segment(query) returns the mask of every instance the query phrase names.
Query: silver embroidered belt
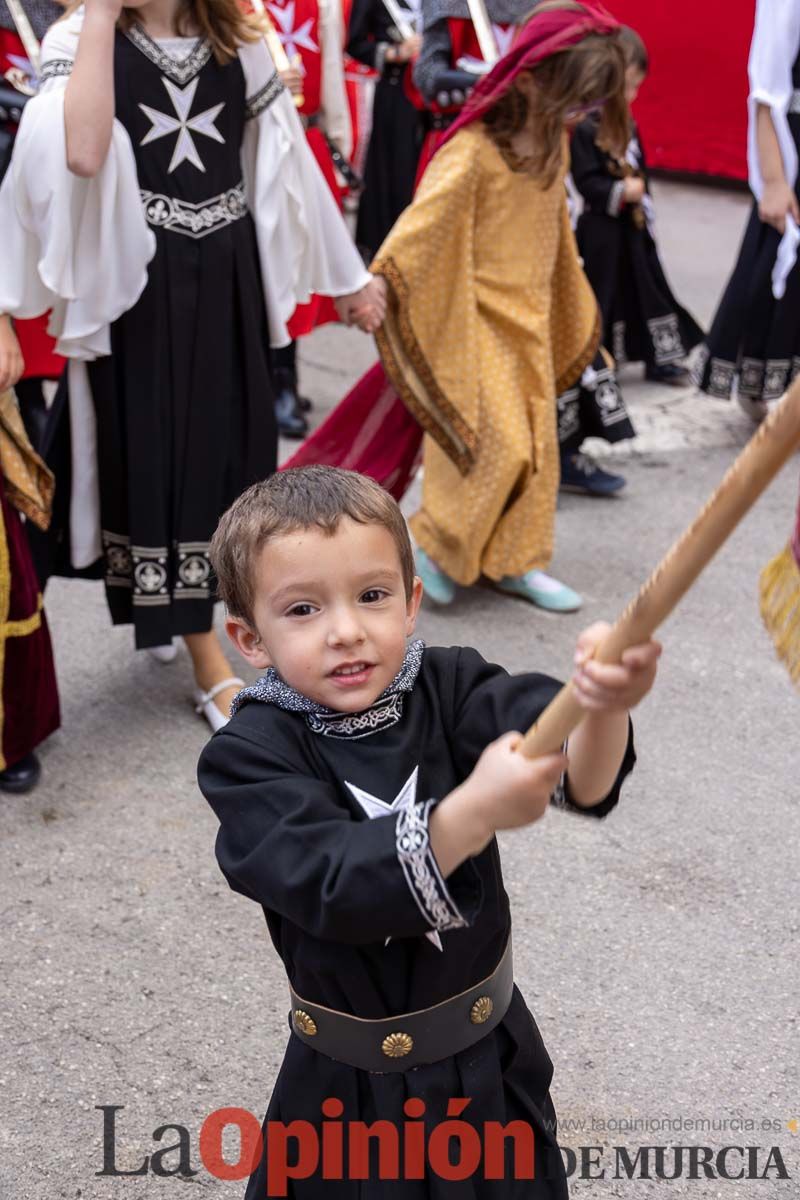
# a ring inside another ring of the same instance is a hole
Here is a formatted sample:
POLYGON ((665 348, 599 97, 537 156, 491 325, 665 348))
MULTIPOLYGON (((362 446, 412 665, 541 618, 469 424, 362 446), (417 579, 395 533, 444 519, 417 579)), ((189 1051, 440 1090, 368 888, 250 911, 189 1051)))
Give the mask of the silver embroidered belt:
POLYGON ((792 93, 788 108, 788 114, 800 114, 800 89, 795 89, 792 93))
POLYGON ((165 229, 197 239, 208 236, 244 217, 248 211, 243 181, 234 187, 197 204, 163 194, 144 190, 140 192, 146 221, 153 227, 165 229))

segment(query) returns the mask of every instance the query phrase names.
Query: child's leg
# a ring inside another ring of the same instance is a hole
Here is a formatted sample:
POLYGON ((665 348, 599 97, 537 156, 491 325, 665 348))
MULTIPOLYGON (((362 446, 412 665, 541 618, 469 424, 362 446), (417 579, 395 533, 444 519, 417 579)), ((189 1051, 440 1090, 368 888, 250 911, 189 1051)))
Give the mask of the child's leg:
MULTIPOLYGON (((232 671, 215 630, 204 633, 184 635, 184 640, 192 660, 197 686, 204 692, 211 690, 215 685, 232 676, 232 671)), ((225 718, 230 715, 230 706, 234 697, 240 689, 236 684, 220 692, 213 701, 225 718)))

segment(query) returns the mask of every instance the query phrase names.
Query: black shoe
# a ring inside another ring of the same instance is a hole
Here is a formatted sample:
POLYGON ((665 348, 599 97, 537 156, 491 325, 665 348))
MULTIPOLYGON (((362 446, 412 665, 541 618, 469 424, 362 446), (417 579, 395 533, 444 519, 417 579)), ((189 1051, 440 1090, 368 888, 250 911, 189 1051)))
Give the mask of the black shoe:
POLYGON ((299 410, 303 413, 307 413, 311 411, 313 407, 312 401, 307 397, 301 395, 297 395, 297 403, 299 410))
POLYGON ((611 496, 625 487, 626 481, 624 477, 603 470, 593 459, 582 453, 561 455, 561 471, 560 490, 594 496, 611 496))
POLYGON ((274 409, 280 436, 293 439, 304 439, 309 431, 308 422, 300 410, 296 393, 294 372, 289 368, 275 367, 271 373, 274 390, 274 409))
POLYGON ((645 373, 646 380, 677 387, 689 386, 691 382, 691 376, 687 368, 678 364, 665 364, 661 365, 647 365, 645 373))
POLYGON ((33 752, 11 766, 0 772, 0 790, 12 793, 25 793, 31 791, 38 783, 41 773, 41 766, 38 758, 33 752))

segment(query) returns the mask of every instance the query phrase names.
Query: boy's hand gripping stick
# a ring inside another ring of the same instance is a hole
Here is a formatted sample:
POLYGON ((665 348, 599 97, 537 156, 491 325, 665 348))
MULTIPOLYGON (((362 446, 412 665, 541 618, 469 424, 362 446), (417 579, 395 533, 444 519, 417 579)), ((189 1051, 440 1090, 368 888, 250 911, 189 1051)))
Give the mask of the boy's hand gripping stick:
MULTIPOLYGON (((618 663, 626 649, 649 639, 661 623, 665 620, 790 456, 800 447, 800 378, 769 414, 753 437, 738 456, 702 510, 664 556, 638 594, 623 612, 593 657, 599 662, 618 663)), ((524 738, 519 748, 529 758, 559 751, 570 732, 577 726, 586 714, 575 697, 571 683, 567 683, 543 712, 524 738)))

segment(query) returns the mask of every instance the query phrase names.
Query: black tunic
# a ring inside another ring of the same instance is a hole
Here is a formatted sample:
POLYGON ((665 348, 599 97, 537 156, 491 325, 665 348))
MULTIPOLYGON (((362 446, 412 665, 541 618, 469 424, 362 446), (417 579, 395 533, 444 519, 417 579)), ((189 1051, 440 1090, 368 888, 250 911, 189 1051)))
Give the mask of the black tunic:
POLYGON ((207 548, 221 512, 251 483, 270 474, 276 468, 276 435, 268 374, 267 327, 254 226, 245 204, 240 157, 246 112, 244 75, 238 57, 221 66, 201 39, 185 59, 172 60, 136 26, 130 36, 117 32, 115 56, 116 115, 130 135, 146 215, 158 243, 144 292, 136 305, 112 324, 112 354, 88 365, 97 418, 101 516, 107 599, 114 623, 134 623, 137 646, 158 645, 175 635, 207 631, 212 623, 213 583, 207 548))
MULTIPOLYGON (((782 235, 759 219, 758 205, 754 203, 734 269, 722 297, 695 371, 695 381, 702 390, 717 398, 729 399, 734 389, 748 401, 757 403, 778 399, 800 372, 800 265, 796 262, 789 275, 783 297, 776 301, 772 289, 772 275, 782 235)), ((800 152, 800 113, 793 102, 787 115, 792 137, 800 152)), ((799 53, 792 68, 794 99, 800 97, 800 57, 799 53)), ((795 183, 795 191, 800 200, 800 176, 795 183)))
POLYGON ((604 343, 612 352, 617 363, 643 361, 650 367, 680 362, 704 335, 691 315, 678 304, 667 281, 642 207, 622 204, 623 179, 632 175, 646 180, 646 163, 636 127, 624 163, 597 146, 598 119, 589 117, 574 132, 571 148, 571 171, 574 182, 586 205, 577 225, 577 238, 586 273, 596 294, 602 315, 604 343))
MULTIPOLYGON (((364 174, 364 190, 360 199, 356 236, 357 245, 373 257, 397 219, 411 201, 423 137, 422 115, 406 95, 405 82, 409 64, 385 63, 385 50, 388 45, 397 44, 400 36, 381 0, 354 0, 349 25, 347 51, 353 58, 379 71, 380 75, 375 90, 371 132, 364 174)), ((401 4, 410 24, 415 15, 401 4)))
MULTIPOLYGON (((396 682, 366 714, 344 715, 317 709, 269 672, 228 724, 206 747, 199 762, 199 785, 221 821, 216 856, 232 888, 263 905, 270 934, 297 994, 311 1001, 370 1020, 431 1006, 475 984, 494 971, 510 931, 510 915, 496 842, 458 868, 443 886, 427 852, 411 871, 399 837, 408 811, 403 806, 371 820, 357 791, 390 803, 404 792, 417 820, 426 826, 432 806, 468 776, 485 746, 506 730, 527 728, 558 689, 556 682, 542 675, 511 676, 470 649, 426 649, 414 642, 396 682), (441 951, 426 935, 438 931, 441 951)), ((404 1073, 372 1075, 332 1060, 291 1035, 266 1120, 306 1119, 319 1128, 321 1101, 332 1096, 344 1102, 343 1120, 403 1119, 402 1105, 409 1096, 424 1098, 430 1123, 444 1119, 449 1098, 471 1097, 465 1118, 481 1129, 483 1121, 520 1119, 534 1126, 537 1180, 490 1183, 476 1177, 455 1187, 433 1176, 422 1182, 321 1183, 318 1177, 292 1184, 291 1197, 314 1200, 321 1194, 343 1200, 378 1200, 387 1195, 419 1200, 425 1197, 531 1197, 563 1200, 568 1190, 555 1140, 555 1114, 548 1092, 553 1068, 533 1019, 517 989, 502 1023, 471 1050, 404 1073)), ((631 741, 613 791, 589 814, 603 817, 616 805, 621 785, 635 759, 631 741)), ((266 1195, 264 1163, 251 1178, 248 1199, 266 1195)), ((558 802, 572 806, 562 788, 558 802)))

